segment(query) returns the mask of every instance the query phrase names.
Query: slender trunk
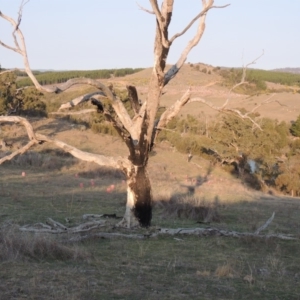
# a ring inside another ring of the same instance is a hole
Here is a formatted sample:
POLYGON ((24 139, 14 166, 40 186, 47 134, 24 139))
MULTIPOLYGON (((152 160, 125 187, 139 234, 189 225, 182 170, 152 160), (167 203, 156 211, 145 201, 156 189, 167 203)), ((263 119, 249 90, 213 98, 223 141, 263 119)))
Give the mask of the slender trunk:
POLYGON ((124 226, 130 228, 138 226, 147 227, 151 225, 152 213, 152 198, 151 185, 146 168, 145 166, 134 166, 128 174, 127 172, 127 201, 125 214, 123 219, 119 225, 124 226))

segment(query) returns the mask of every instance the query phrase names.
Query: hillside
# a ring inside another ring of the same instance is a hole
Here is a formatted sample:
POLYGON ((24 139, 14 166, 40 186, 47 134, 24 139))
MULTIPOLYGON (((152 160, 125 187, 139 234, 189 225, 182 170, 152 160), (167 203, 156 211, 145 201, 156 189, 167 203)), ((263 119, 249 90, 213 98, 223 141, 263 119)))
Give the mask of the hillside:
MULTIPOLYGON (((262 104, 274 93, 271 103, 261 106, 257 111, 261 116, 288 122, 294 121, 300 113, 300 101, 299 86, 288 86, 270 82, 266 82, 268 91, 258 92, 251 96, 251 95, 232 93, 229 95, 229 87, 224 85, 224 79, 218 72, 213 71, 213 67, 201 64, 199 70, 193 66, 186 64, 179 73, 164 90, 164 94, 161 101, 161 106, 169 106, 177 99, 181 97, 188 87, 191 87, 193 97, 202 97, 216 105, 221 106, 229 96, 231 100, 228 107, 233 108, 244 108, 249 111, 262 104), (211 70, 211 74, 200 72, 204 68, 211 70)), ((122 89, 128 84, 132 84, 136 85, 141 99, 143 100, 148 90, 147 84, 152 70, 150 68, 122 78, 115 78, 107 80, 122 89)), ((219 113, 218 112, 201 103, 194 103, 187 105, 182 111, 182 115, 191 114, 197 116, 203 112, 209 119, 219 113)))
MULTIPOLYGON (((123 175, 114 170, 78 160, 61 150, 44 143, 4 164, 0 167, 0 203, 1 207, 0 254, 0 293, 3 299, 152 299, 300 299, 300 250, 299 198, 279 195, 271 188, 264 193, 252 189, 234 172, 230 172, 224 167, 196 155, 188 162, 186 153, 180 153, 167 141, 158 142, 149 158, 149 172, 154 200, 152 227, 144 229, 122 229, 116 226, 124 214, 127 188, 123 175), (178 234, 174 235, 159 235, 164 228, 177 229, 180 234, 189 227, 208 232, 203 235, 178 234), (50 224, 65 228, 59 235, 54 233, 50 224), (83 229, 78 233, 70 233, 77 225, 83 229), (89 230, 87 226, 96 222, 96 226, 89 230), (35 232, 25 232, 34 226, 35 232), (93 215, 92 219, 86 219, 86 214, 93 215), (288 240, 280 239, 284 235, 288 240)), ((64 117, 30 118, 35 130, 68 143, 82 150, 111 156, 128 155, 127 149, 118 137, 95 133, 90 129, 64 117)), ((194 96, 203 97, 220 106, 228 97, 229 88, 217 72, 204 73, 187 64, 181 72, 163 91, 162 105, 170 105, 190 87, 194 96)), ((263 115, 290 121, 299 113, 299 94, 296 87, 288 87, 268 82, 270 89, 275 92, 274 100, 278 100, 261 107, 258 111, 263 115)), ((137 73, 118 78, 102 79, 106 83, 112 83, 117 89, 125 89, 127 84, 136 84, 141 100, 145 100, 150 68, 137 73)), ((7 141, 7 149, 1 149, 0 156, 18 148, 29 140, 22 126, 2 124, 0 136, 7 141)), ((50 111, 56 111, 59 105, 82 94, 91 92, 92 88, 84 86, 75 86, 63 94, 43 95, 50 111)), ((232 93, 230 106, 251 108, 271 97, 266 93, 250 95, 232 93)), ((190 114, 213 122, 216 112, 204 105, 187 105, 182 114, 190 114)), ((87 122, 93 116, 85 114, 87 122)))

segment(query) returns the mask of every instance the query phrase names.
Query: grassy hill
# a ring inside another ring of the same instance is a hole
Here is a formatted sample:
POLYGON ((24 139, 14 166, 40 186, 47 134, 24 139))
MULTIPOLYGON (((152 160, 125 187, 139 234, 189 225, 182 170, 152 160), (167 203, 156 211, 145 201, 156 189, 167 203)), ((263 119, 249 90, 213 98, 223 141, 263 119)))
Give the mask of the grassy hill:
MULTIPOLYGON (((84 238, 88 233, 74 235, 64 234, 60 235, 20 232, 18 227, 26 224, 45 223, 49 217, 69 227, 81 224, 83 214, 115 214, 118 218, 124 214, 126 195, 126 186, 122 175, 112 170, 81 162, 56 149, 44 144, 0 167, 0 260, 2 264, 0 271, 0 298, 7 299, 175 299, 300 299, 300 240, 285 240, 248 236, 238 238, 215 235, 204 237, 183 235, 169 236, 159 236, 149 239, 102 238, 92 237, 76 243, 72 238, 84 238), (112 185, 116 188, 112 192, 107 189, 112 185)), ((152 228, 130 232, 115 228, 118 219, 106 218, 106 227, 94 229, 91 234, 107 232, 128 234, 132 233, 149 234, 161 227, 176 228, 200 227, 254 233, 275 211, 275 219, 261 234, 292 234, 296 237, 300 237, 300 198, 271 194, 266 194, 252 189, 233 173, 196 155, 188 164, 187 154, 178 152, 170 143, 163 141, 157 145, 149 160, 149 169, 155 201, 152 228)), ((194 96, 203 97, 220 106, 230 96, 230 107, 251 109, 270 97, 270 90, 252 94, 228 94, 229 89, 218 69, 203 65, 197 66, 186 65, 174 80, 164 90, 161 105, 170 105, 190 87, 194 96)), ((127 150, 117 137, 99 134, 62 118, 31 118, 32 124, 37 131, 57 138, 83 150, 108 155, 127 155, 127 150)), ((261 106, 258 112, 263 116, 290 122, 300 113, 298 87, 273 84, 268 88, 276 93, 274 102, 261 106)), ((102 80, 121 90, 128 84, 136 84, 141 99, 145 100, 150 69, 145 70, 119 78, 113 77, 102 80)), ((44 96, 43 100, 50 104, 49 110, 55 111, 59 105, 81 94, 91 92, 91 87, 77 86, 62 94, 44 96)), ((14 150, 25 142, 26 136, 22 128, 6 124, 1 127, 1 138, 7 138, 14 150)), ((204 105, 195 104, 186 106, 182 113, 183 117, 189 114, 210 122, 214 121, 217 113, 204 105)), ((1 150, 1 155, 10 150, 1 150)), ((92 116, 86 115, 86 122, 92 116)))

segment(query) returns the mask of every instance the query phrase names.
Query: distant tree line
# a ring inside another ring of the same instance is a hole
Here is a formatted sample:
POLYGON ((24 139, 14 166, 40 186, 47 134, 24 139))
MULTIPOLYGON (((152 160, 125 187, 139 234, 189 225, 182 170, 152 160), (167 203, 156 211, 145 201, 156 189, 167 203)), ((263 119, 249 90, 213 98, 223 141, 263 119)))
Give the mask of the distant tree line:
POLYGON ((246 79, 250 81, 258 80, 265 81, 282 84, 282 85, 286 85, 290 86, 292 85, 296 85, 300 86, 300 74, 296 74, 284 72, 270 71, 254 69, 250 69, 247 73, 246 79))
MULTIPOLYGON (((250 94, 254 92, 266 90, 267 88, 266 82, 278 83, 278 84, 290 86, 300 86, 300 74, 287 73, 287 72, 272 71, 253 69, 248 69, 246 76, 246 80, 249 84, 242 85, 238 89, 234 90, 237 92, 250 93, 250 94)), ((225 79, 225 84, 228 86, 232 86, 240 81, 242 76, 242 69, 238 68, 224 69, 225 68, 216 71, 225 79)))
MULTIPOLYGON (((121 69, 104 69, 100 70, 80 71, 61 71, 45 72, 35 71, 34 73, 38 81, 43 85, 62 83, 68 80, 73 78, 77 78, 81 77, 95 79, 107 79, 113 76, 116 77, 120 77, 138 72, 144 70, 141 68, 123 68, 121 69)), ((30 79, 28 78, 26 73, 21 71, 16 71, 16 75, 20 77, 27 77, 21 79, 17 81, 17 86, 20 87, 30 86, 33 85, 30 79)))

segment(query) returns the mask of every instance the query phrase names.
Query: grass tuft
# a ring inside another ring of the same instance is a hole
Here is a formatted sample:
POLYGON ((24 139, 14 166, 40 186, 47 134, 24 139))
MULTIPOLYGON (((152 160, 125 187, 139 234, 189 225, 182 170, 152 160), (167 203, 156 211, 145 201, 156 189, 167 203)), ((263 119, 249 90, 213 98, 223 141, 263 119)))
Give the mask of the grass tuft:
POLYGON ((220 266, 218 266, 215 272, 215 276, 219 278, 234 278, 237 274, 237 272, 236 272, 231 264, 227 262, 227 263, 224 264, 220 266))
POLYGON ((162 209, 162 216, 166 218, 171 217, 185 218, 195 220, 199 222, 207 223, 214 222, 220 222, 221 218, 218 209, 218 201, 216 200, 213 202, 206 201, 205 199, 194 196, 195 195, 178 196, 174 195, 169 199, 165 199, 156 201, 155 205, 162 209))
POLYGON ((59 260, 63 261, 68 260, 87 260, 90 256, 87 252, 82 250, 75 246, 67 246, 62 244, 59 240, 47 235, 37 234, 32 235, 31 233, 21 232, 16 228, 10 228, 6 227, 1 229, 0 234, 0 261, 20 261, 34 260, 38 261, 43 260, 59 260))

